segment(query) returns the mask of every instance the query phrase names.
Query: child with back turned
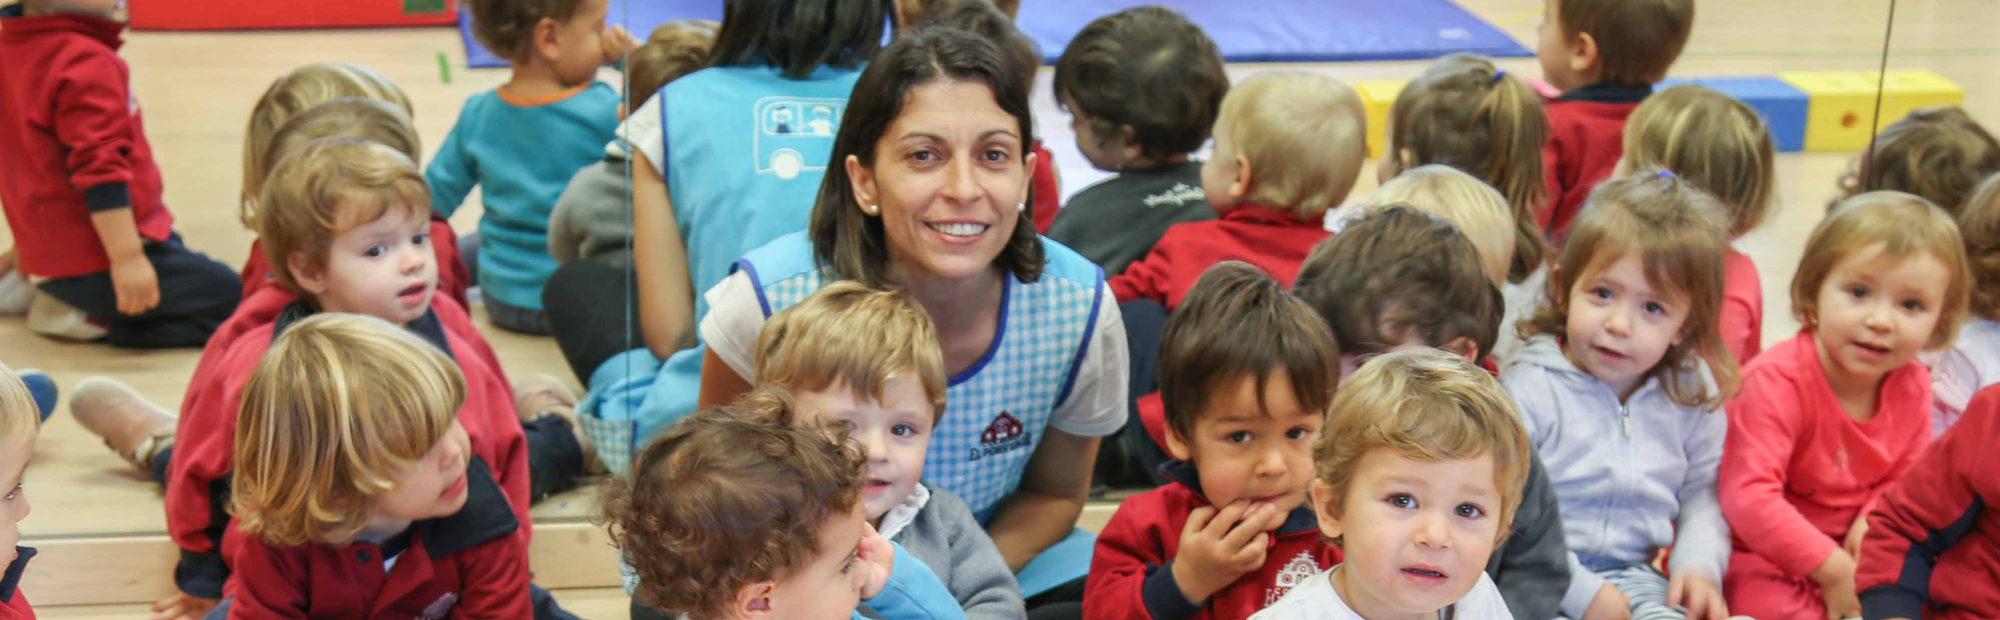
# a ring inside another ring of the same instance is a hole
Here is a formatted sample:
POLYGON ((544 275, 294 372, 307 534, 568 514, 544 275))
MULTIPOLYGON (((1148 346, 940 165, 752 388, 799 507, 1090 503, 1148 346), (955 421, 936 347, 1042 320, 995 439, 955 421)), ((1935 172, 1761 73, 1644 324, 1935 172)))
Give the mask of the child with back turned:
POLYGON ((1621 140, 1628 114, 1652 92, 1652 84, 1662 80, 1689 38, 1694 19, 1694 0, 1547 0, 1535 50, 1546 82, 1563 93, 1544 105, 1550 124, 1550 138, 1543 152, 1550 201, 1537 211, 1537 220, 1546 235, 1560 246, 1594 186, 1612 175, 1621 152, 1621 140))
MULTIPOLYGON (((1759 226, 1772 209, 1775 176, 1773 139, 1761 117, 1745 104, 1710 88, 1685 84, 1654 94, 1632 112, 1624 138, 1623 169, 1660 168, 1673 171, 1679 178, 1717 199, 1723 209, 1719 215, 1729 240, 1734 241, 1759 226)), ((1762 284, 1755 264, 1749 256, 1725 246, 1724 301, 1719 325, 1724 343, 1739 363, 1746 363, 1762 351, 1762 284)))
POLYGON ((600 158, 617 125, 618 94, 610 85, 594 81, 599 66, 621 60, 635 43, 622 27, 605 28, 608 0, 469 0, 473 35, 495 53, 513 64, 509 82, 468 99, 454 126, 424 172, 432 193, 432 208, 449 218, 475 185, 482 187, 484 209, 476 239, 468 238, 468 264, 494 324, 510 331, 536 335, 549 333, 540 292, 556 264, 547 251, 548 219, 559 194, 576 172, 600 158))
POLYGON ((1861 193, 1884 190, 1906 192, 1926 199, 1954 216, 1984 177, 2000 172, 2000 142, 1962 108, 1955 106, 1937 106, 1915 110, 1885 127, 1852 162, 1850 171, 1839 179, 1840 196, 1829 206, 1830 210, 1846 199, 1861 193))
MULTIPOLYGON (((1351 376, 1356 368, 1381 355, 1410 348, 1440 348, 1490 368, 1486 350, 1492 347, 1502 326, 1503 300, 1491 283, 1506 276, 1506 261, 1476 250, 1457 227, 1422 210, 1391 203, 1370 208, 1365 215, 1346 223, 1342 233, 1317 247, 1302 266, 1293 292, 1315 309, 1333 330, 1341 352, 1343 376, 1351 376)), ((1510 612, 1517 618, 1553 618, 1569 584, 1570 566, 1557 497, 1539 457, 1528 454, 1528 477, 1508 536, 1487 561, 1484 572, 1495 582, 1510 612)), ((1400 174, 1384 190, 1438 173, 1440 177, 1493 194, 1490 220, 1508 221, 1500 196, 1474 178, 1434 164, 1400 174)), ((1510 228, 1502 227, 1482 233, 1511 240, 1510 228)), ((1426 199, 1425 192, 1403 192, 1413 199, 1426 199)))
POLYGON ((365 314, 323 314, 302 320, 278 336, 245 385, 236 429, 230 510, 243 536, 231 551, 238 578, 222 608, 230 619, 395 617, 529 619, 528 522, 515 512, 491 465, 475 449, 457 415, 468 389, 451 357, 405 328, 365 314))
POLYGON ((1174 459, 1159 468, 1172 483, 1125 500, 1098 537, 1084 599, 1083 617, 1092 619, 1243 618, 1265 607, 1311 576, 1338 563, 1338 551, 1326 544, 1306 495, 1313 464, 1310 444, 1319 431, 1323 411, 1338 380, 1339 353, 1327 326, 1306 304, 1284 291, 1272 277, 1247 264, 1228 260, 1206 271, 1168 322, 1162 346, 1161 377, 1166 446, 1174 459))
POLYGON ((1932 426, 1933 436, 1941 435, 1964 414, 1974 393, 2000 382, 2000 174, 1993 174, 1981 184, 1958 213, 1957 222, 1964 243, 1973 286, 1969 306, 1970 315, 1951 346, 1930 363, 1936 405, 1932 426))
MULTIPOLYGON (((945 411, 946 375, 933 324, 924 308, 906 293, 874 291, 852 281, 830 284, 796 306, 775 314, 762 328, 757 347, 756 383, 783 388, 793 396, 795 422, 806 425, 843 427, 867 457, 862 498, 870 524, 936 573, 970 620, 1017 620, 1025 614, 1023 598, 1012 572, 964 500, 947 490, 921 482, 925 459, 937 423, 945 411)), ((868 617, 881 618, 870 608, 868 617)))
POLYGON ((1720 585, 1728 557, 1729 528, 1717 499, 1716 482, 1727 426, 1721 407, 1737 386, 1736 368, 1716 328, 1721 313, 1724 233, 1713 217, 1716 202, 1668 172, 1647 169, 1600 184, 1553 268, 1545 305, 1519 328, 1528 343, 1503 371, 1501 380, 1516 402, 1558 496, 1571 558, 1571 581, 1560 610, 1568 618, 1727 618, 1720 585), (1672 547, 1667 575, 1652 567, 1659 550, 1672 547))
POLYGON ((680 419, 634 455, 630 477, 609 480, 602 509, 610 534, 639 576, 634 602, 678 612, 681 620, 861 619, 856 605, 864 604, 888 620, 961 620, 965 618, 931 570, 876 532, 866 518, 864 456, 839 427, 825 428, 796 423, 793 405, 781 389, 769 388, 752 393, 733 406, 708 408, 680 419))
POLYGON ((1933 437, 1931 376, 1916 355, 1949 346, 1967 307, 1971 284, 1963 242, 1950 215, 1927 200, 1897 191, 1862 193, 1842 202, 1812 232, 1791 287, 1793 310, 1803 328, 1797 336, 1771 348, 1749 365, 1742 394, 1729 404, 1729 427, 1720 480, 1722 507, 1736 532, 1725 588, 1732 610, 1758 618, 1841 618, 1860 615, 1855 586, 1856 559, 1869 526, 1865 516, 1884 491, 1911 467, 1933 437))
POLYGON ((1056 64, 1053 82, 1059 104, 1071 114, 1077 146, 1093 167, 1118 174, 1078 191, 1048 229, 1046 236, 1074 249, 1104 268, 1107 278, 1121 274, 1128 265, 1145 257, 1172 225, 1216 219, 1204 192, 1203 164, 1188 157, 1208 139, 1229 84, 1218 49, 1199 28, 1173 9, 1153 5, 1128 9, 1096 19, 1073 38, 1056 64))
POLYGON ((27 309, 29 329, 41 335, 77 341, 103 341, 121 348, 199 348, 240 302, 240 278, 226 266, 183 246, 164 200, 162 180, 124 60, 117 53, 126 24, 113 18, 121 3, 110 0, 26 0, 0 8, 0 126, 0 150, 8 160, 0 168, 0 196, 15 247, 0 253, 0 297, 21 298, 27 285, 37 289, 27 309))
POLYGON ((1318 518, 1318 528, 1344 555, 1340 566, 1305 577, 1274 605, 1250 617, 1254 620, 1383 620, 1424 617, 1482 620, 1512 618, 1494 583, 1482 570, 1494 548, 1506 540, 1519 505, 1531 447, 1506 395, 1490 374, 1451 352, 1423 348, 1375 357, 1342 384, 1325 414, 1324 427, 1311 444, 1314 467, 1310 503, 1318 518))

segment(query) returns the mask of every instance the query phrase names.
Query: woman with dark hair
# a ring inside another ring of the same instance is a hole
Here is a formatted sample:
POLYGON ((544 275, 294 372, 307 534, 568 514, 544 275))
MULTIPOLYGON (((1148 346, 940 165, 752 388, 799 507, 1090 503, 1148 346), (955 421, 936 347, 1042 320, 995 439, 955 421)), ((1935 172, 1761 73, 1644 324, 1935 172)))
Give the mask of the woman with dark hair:
POLYGON ((587 262, 552 275, 544 295, 557 341, 593 390, 581 409, 582 422, 606 466, 622 472, 636 447, 675 419, 694 410, 703 353, 694 328, 709 309, 695 294, 720 282, 743 253, 803 227, 833 149, 833 131, 862 68, 880 51, 891 0, 728 0, 706 68, 674 80, 629 115, 619 131, 630 151, 633 271, 629 276, 589 269, 587 262), (602 332, 627 326, 602 324, 600 306, 636 294, 642 348, 603 350, 602 332), (813 119, 823 119, 824 132, 814 131, 813 119), (642 401, 650 386, 659 397, 642 401))
POLYGON ((702 374, 701 404, 729 403, 751 386, 755 344, 764 320, 836 280, 855 280, 875 288, 900 289, 917 298, 935 322, 949 379, 946 412, 931 438, 924 468, 926 481, 962 496, 1016 572, 1055 546, 1049 560, 1020 575, 1026 596, 1085 575, 1092 538, 1071 535, 1087 496, 1098 440, 1124 425, 1127 363, 1123 324, 1099 268, 1073 251, 1039 236, 1022 216, 1035 158, 1029 151, 1032 123, 1027 95, 1006 53, 986 39, 952 28, 929 28, 905 36, 888 46, 857 82, 836 140, 832 165, 842 169, 824 177, 808 231, 780 238, 746 255, 733 274, 705 294, 713 309, 700 327, 708 346, 702 374))

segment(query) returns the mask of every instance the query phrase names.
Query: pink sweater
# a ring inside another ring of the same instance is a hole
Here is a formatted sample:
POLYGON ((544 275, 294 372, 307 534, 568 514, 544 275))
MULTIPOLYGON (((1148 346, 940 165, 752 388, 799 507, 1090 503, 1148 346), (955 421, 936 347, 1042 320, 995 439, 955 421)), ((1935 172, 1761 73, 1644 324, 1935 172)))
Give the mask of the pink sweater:
POLYGON ((1803 578, 1837 549, 1859 513, 1910 467, 1930 440, 1931 391, 1929 373, 1920 363, 1911 362, 1884 377, 1875 418, 1857 423, 1843 409, 1828 383, 1811 331, 1806 331, 1764 353, 1746 368, 1743 392, 1727 406, 1729 426, 1718 482, 1723 511, 1732 527, 1735 549, 1758 554, 1789 575, 1803 578))
POLYGON ((1725 266, 1724 296, 1720 327, 1725 344, 1739 364, 1746 364, 1761 352, 1761 325, 1763 310, 1763 294, 1757 267, 1751 258, 1733 249, 1726 251, 1725 266))

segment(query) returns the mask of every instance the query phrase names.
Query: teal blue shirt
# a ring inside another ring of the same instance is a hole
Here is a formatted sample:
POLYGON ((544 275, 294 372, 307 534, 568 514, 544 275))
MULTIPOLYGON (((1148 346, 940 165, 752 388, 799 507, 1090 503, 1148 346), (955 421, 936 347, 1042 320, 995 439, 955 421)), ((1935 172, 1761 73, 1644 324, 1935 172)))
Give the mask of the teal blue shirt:
POLYGON ((612 87, 598 81, 548 101, 518 101, 491 90, 468 98, 456 123, 424 174, 431 188, 433 209, 449 218, 475 186, 481 187, 485 212, 479 223, 478 285, 487 297, 517 307, 540 311, 542 286, 557 265, 547 252, 547 228, 554 205, 572 177, 583 168, 599 161, 619 122, 615 111, 621 98, 612 87))

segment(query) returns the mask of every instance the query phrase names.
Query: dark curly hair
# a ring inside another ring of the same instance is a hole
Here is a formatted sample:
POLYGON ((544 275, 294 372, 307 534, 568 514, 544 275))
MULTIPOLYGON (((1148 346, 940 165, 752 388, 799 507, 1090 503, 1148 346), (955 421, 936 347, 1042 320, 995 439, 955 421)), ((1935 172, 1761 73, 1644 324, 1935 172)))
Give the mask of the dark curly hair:
POLYGON ((794 424, 790 399, 781 391, 766 388, 752 393, 734 405, 704 409, 674 424, 637 454, 629 479, 608 480, 603 496, 603 519, 614 542, 624 553, 640 578, 635 594, 644 604, 697 617, 721 617, 730 600, 746 585, 784 577, 789 571, 809 563, 820 546, 819 531, 830 518, 853 511, 861 499, 861 480, 866 458, 837 432, 794 424))
POLYGON ((1172 9, 1151 5, 1132 8, 1099 18, 1085 27, 1068 45, 1056 64, 1053 85, 1059 104, 1088 116, 1095 136, 1118 136, 1125 125, 1132 128, 1134 141, 1144 157, 1161 160, 1195 151, 1208 139, 1230 84, 1217 45, 1197 26, 1172 9))
POLYGON ((1972 313, 1987 320, 2000 320, 2000 291, 2000 172, 1985 178, 1958 214, 1957 222, 1964 242, 1974 284, 1972 288, 1970 308, 1972 313))
POLYGON ((510 60, 517 60, 529 44, 535 27, 542 19, 552 19, 561 22, 570 19, 581 5, 582 0, 466 0, 473 22, 474 37, 498 57, 510 60))

